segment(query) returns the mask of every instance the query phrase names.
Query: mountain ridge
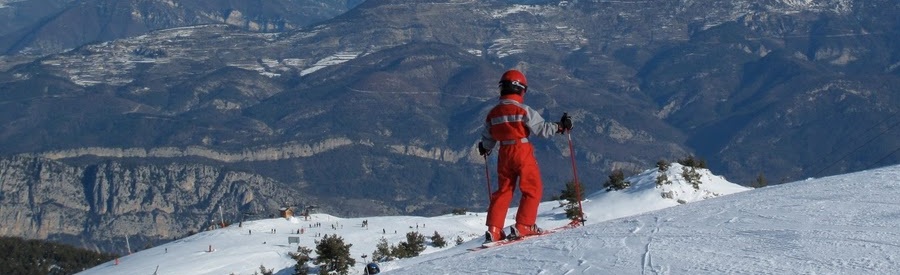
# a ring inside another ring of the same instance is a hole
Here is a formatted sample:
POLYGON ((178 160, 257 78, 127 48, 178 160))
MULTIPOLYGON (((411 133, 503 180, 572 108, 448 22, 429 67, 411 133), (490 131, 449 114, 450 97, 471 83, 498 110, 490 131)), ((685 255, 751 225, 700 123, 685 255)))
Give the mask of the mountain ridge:
POLYGON ((225 0, 203 1, 141 1, 137 0, 121 1, 95 0, 85 1, 61 0, 12 1, 1 8, 9 11, 9 17, 0 17, 0 24, 12 27, 0 34, 0 52, 7 54, 33 54, 40 56, 59 52, 86 44, 136 36, 156 30, 190 25, 222 23, 257 32, 274 32, 295 29, 320 22, 342 13, 359 4, 361 0, 339 1, 239 1, 225 0), (42 9, 33 9, 39 5, 42 9))

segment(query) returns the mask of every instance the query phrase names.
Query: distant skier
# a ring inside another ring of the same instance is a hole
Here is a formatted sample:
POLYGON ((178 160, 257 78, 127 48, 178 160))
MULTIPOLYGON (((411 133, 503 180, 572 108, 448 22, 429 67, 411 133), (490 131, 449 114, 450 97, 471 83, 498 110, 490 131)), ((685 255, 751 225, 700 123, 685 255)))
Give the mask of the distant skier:
POLYGON ((370 275, 378 274, 380 273, 380 269, 378 265, 377 264, 373 262, 366 265, 365 270, 365 274, 370 275))
POLYGON ((532 134, 547 138, 556 133, 564 133, 572 128, 572 119, 565 113, 558 123, 547 122, 532 108, 524 104, 524 96, 527 91, 527 82, 524 74, 517 70, 509 70, 502 75, 499 83, 500 101, 487 115, 481 141, 478 145, 479 154, 486 157, 496 145, 500 143, 497 169, 498 177, 498 188, 491 196, 486 223, 488 229, 485 235, 485 243, 493 242, 506 238, 503 229, 507 212, 512 199, 517 179, 522 194, 516 218, 516 224, 510 227, 510 238, 540 234, 544 231, 536 225, 537 210, 542 196, 542 183, 538 166, 528 137, 532 134))

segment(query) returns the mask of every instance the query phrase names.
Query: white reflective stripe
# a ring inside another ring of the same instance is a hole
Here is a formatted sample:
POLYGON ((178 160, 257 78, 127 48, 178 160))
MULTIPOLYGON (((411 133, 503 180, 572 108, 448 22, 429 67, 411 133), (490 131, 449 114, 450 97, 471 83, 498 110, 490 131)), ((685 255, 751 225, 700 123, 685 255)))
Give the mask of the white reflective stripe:
POLYGON ((510 104, 515 105, 521 108, 525 109, 525 107, 520 103, 514 100, 510 99, 503 99, 499 102, 498 106, 500 104, 510 104))
POLYGON ((527 143, 529 142, 528 138, 522 138, 518 140, 508 140, 500 141, 500 144, 503 145, 511 145, 521 143, 527 143))
MULTIPOLYGON (((491 119, 491 125, 495 125, 504 123, 513 122, 527 122, 527 115, 510 115, 508 116, 502 116, 491 119)), ((514 100, 508 99, 502 99, 497 105, 514 105, 523 109, 527 110, 524 105, 514 100)))
POLYGON ((525 117, 524 115, 509 115, 507 116, 502 116, 496 117, 491 119, 491 125, 495 125, 504 123, 515 122, 523 122, 525 117))

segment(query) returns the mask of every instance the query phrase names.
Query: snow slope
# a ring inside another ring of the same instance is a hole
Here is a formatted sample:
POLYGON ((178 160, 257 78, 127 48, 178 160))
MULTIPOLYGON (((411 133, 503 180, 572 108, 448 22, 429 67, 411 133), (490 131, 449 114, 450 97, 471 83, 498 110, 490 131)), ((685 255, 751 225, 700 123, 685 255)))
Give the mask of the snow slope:
MULTIPOLYGON (((122 257, 117 265, 111 261, 79 274, 153 274, 158 265, 158 274, 253 274, 261 264, 281 274, 291 274, 293 263, 285 254, 296 249, 296 244, 287 244, 287 236, 301 236, 301 245, 314 248, 315 234, 338 234, 352 245, 351 252, 358 260, 352 274, 362 274, 362 254, 371 254, 380 238, 385 236, 392 245, 405 239, 405 232, 417 230, 427 237, 437 231, 452 244, 457 235, 470 241, 444 249, 430 247, 419 257, 380 263, 383 274, 804 274, 891 274, 900 268, 900 204, 896 199, 900 193, 900 166, 792 183, 749 191, 703 170, 701 189, 696 190, 680 178, 680 167, 676 164, 666 173, 674 183, 656 188, 656 168, 630 178, 632 187, 624 191, 591 194, 583 203, 589 220, 586 226, 528 240, 512 245, 473 252, 465 249, 479 245, 483 229, 484 213, 430 217, 380 217, 345 219, 322 214, 312 215, 312 221, 275 219, 246 222, 240 227, 235 226, 206 232, 122 257), (361 228, 362 220, 369 220, 370 229, 361 228), (308 228, 310 223, 323 223, 321 228, 308 228), (303 235, 288 232, 306 227, 303 235), (663 198, 662 193, 671 192, 671 198, 663 198)), ((557 202, 547 202, 541 205, 539 225, 553 227, 567 223, 557 202)))

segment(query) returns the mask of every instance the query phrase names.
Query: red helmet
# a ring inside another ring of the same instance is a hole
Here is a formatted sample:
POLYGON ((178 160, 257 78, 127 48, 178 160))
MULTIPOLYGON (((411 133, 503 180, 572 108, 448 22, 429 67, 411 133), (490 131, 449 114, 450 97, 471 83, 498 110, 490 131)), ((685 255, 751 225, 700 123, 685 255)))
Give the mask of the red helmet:
POLYGON ((502 75, 500 80, 499 85, 501 89, 501 93, 505 90, 520 90, 518 92, 525 92, 527 89, 527 81, 524 74, 517 70, 508 70, 502 75))

